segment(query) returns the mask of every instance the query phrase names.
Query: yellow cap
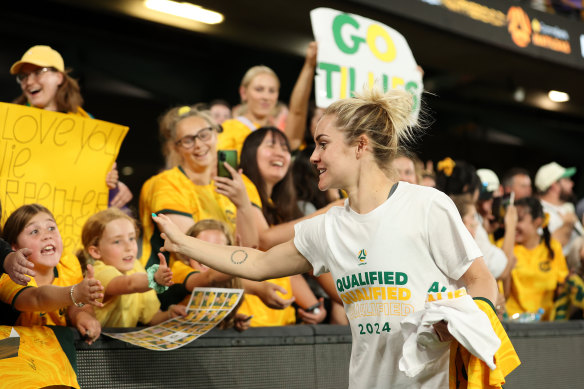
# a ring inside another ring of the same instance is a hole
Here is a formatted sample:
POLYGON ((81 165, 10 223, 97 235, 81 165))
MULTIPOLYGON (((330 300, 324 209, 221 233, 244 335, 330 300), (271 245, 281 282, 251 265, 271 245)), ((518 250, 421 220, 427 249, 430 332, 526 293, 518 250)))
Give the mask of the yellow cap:
POLYGON ((24 54, 20 60, 13 64, 10 70, 10 74, 17 74, 23 64, 29 63, 41 67, 52 67, 64 73, 64 62, 62 56, 56 51, 50 47, 45 45, 38 45, 32 47, 24 54))

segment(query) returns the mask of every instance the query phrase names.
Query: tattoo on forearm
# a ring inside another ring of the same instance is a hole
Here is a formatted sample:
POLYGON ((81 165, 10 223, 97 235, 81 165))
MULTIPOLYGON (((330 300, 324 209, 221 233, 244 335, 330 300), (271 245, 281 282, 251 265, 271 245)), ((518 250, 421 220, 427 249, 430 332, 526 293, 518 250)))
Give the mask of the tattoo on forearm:
POLYGON ((232 253, 231 258, 231 262, 234 264, 240 264, 244 263, 247 259, 248 255, 244 250, 236 250, 232 253))

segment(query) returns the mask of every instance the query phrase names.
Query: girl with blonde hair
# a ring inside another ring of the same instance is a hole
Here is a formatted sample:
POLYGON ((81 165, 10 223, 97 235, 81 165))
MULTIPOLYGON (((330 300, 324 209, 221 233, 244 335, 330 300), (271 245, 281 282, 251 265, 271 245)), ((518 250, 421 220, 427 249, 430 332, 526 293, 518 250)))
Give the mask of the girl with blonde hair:
POLYGON ((155 290, 163 290, 172 284, 172 273, 166 264, 164 257, 160 253, 160 265, 153 266, 147 274, 137 257, 137 238, 139 231, 136 221, 121 210, 114 208, 110 208, 92 215, 86 222, 82 231, 83 250, 80 254, 81 259, 93 263, 95 270, 95 278, 102 282, 104 289, 103 306, 96 309, 96 316, 103 327, 135 327, 139 323, 146 325, 154 325, 177 316, 185 316, 186 312, 184 307, 171 305, 167 311, 161 311, 159 302, 155 290))

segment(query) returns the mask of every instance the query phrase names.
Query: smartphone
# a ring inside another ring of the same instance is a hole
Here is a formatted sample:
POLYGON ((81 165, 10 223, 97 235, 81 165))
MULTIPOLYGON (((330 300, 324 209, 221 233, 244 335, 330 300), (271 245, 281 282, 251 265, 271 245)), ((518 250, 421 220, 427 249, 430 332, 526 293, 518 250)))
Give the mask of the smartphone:
POLYGON ((494 197, 492 205, 492 213, 495 218, 491 222, 496 222, 500 224, 504 224, 504 220, 506 212, 507 206, 514 203, 514 192, 510 193, 512 194, 507 194, 500 197, 494 197))
POLYGON ((220 177, 224 177, 232 179, 232 176, 224 165, 224 162, 227 162, 232 168, 237 169, 237 150, 218 150, 217 154, 218 158, 217 159, 218 163, 217 170, 217 175, 220 177))

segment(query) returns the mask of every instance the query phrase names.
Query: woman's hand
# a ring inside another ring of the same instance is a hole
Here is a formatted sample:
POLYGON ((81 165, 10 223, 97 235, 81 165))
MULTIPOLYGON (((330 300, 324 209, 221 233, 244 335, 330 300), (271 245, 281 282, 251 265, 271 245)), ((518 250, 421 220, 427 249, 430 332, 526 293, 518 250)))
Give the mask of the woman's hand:
POLYGON ((432 325, 440 341, 443 342, 451 341, 455 339, 449 331, 448 332, 447 323, 443 320, 442 320, 432 325))
POLYGON ((184 317, 187 315, 186 310, 186 306, 183 305, 173 304, 169 306, 167 311, 169 315, 169 319, 171 319, 177 317, 184 317))
POLYGON ((99 280, 94 279, 94 270, 92 265, 88 263, 86 276, 83 281, 76 285, 73 292, 75 301, 79 303, 90 304, 99 307, 103 307, 103 303, 97 300, 102 300, 104 296, 103 292, 104 288, 99 280))
POLYGON ((25 286, 31 281, 30 277, 34 277, 36 274, 34 270, 34 263, 29 260, 28 258, 32 252, 29 248, 22 248, 18 250, 10 253, 6 256, 4 264, 4 270, 15 283, 25 286))
POLYGON ((240 313, 236 313, 234 319, 234 327, 237 331, 241 332, 246 330, 250 328, 250 324, 252 316, 247 316, 245 315, 240 313))
POLYGON ((310 42, 306 50, 305 63, 313 68, 316 68, 317 62, 317 54, 318 50, 317 41, 312 41, 314 42, 310 42))
POLYGON ((510 229, 515 230, 518 220, 517 208, 512 204, 509 204, 506 209, 504 219, 505 229, 510 229))
POLYGON ((187 236, 171 221, 169 217, 163 214, 151 214, 154 221, 158 226, 161 232, 161 236, 164 240, 164 246, 160 251, 177 252, 179 249, 181 240, 187 236))
POLYGON ((78 330, 87 343, 90 345, 99 338, 101 331, 101 326, 99 322, 91 313, 85 311, 81 311, 76 314, 75 319, 75 326, 78 330))
POLYGON ((169 287, 173 284, 172 277, 173 275, 171 270, 168 266, 165 258, 162 253, 158 253, 158 257, 160 262, 158 269, 154 275, 154 280, 160 285, 169 287))
POLYGON ((117 168, 117 164, 115 161, 110 171, 107 173, 106 178, 106 184, 109 190, 114 189, 118 186, 119 177, 119 174, 117 168))
POLYGON ((289 299, 285 299, 280 296, 277 292, 279 292, 283 295, 285 295, 289 292, 286 289, 276 284, 267 281, 263 281, 260 286, 256 292, 257 298, 258 296, 267 307, 274 309, 283 309, 291 305, 294 301, 296 297, 292 297, 289 299))
POLYGON ((226 161, 224 165, 231 175, 232 179, 224 177, 214 177, 216 189, 216 192, 228 197, 238 209, 245 206, 251 205, 241 174, 242 174, 242 170, 237 171, 230 166, 226 161))
POLYGON ((309 312, 301 308, 298 308, 297 312, 299 316, 303 323, 308 324, 318 324, 322 322, 326 318, 327 312, 324 306, 324 299, 321 297, 319 300, 319 307, 314 310, 315 311, 309 312))
POLYGON ((117 185, 118 189, 118 193, 114 197, 111 202, 112 207, 122 208, 123 207, 132 200, 133 196, 132 192, 130 190, 127 185, 120 181, 118 181, 117 185))

